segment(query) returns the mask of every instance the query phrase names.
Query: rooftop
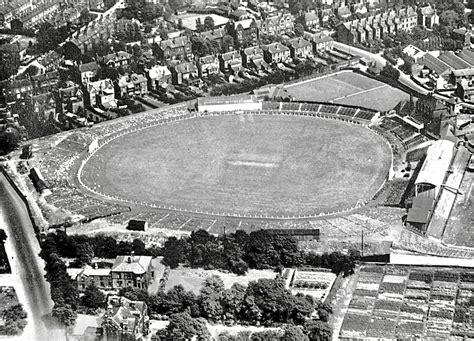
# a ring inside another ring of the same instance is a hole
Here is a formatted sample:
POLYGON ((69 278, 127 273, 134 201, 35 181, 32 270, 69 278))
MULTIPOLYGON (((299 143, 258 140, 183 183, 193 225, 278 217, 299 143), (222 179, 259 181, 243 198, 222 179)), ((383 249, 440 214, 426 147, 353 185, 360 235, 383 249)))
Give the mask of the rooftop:
POLYGON ((131 256, 117 256, 117 257, 112 267, 111 272, 130 272, 136 274, 142 274, 146 273, 151 263, 152 257, 150 256, 135 256, 129 255, 131 256))

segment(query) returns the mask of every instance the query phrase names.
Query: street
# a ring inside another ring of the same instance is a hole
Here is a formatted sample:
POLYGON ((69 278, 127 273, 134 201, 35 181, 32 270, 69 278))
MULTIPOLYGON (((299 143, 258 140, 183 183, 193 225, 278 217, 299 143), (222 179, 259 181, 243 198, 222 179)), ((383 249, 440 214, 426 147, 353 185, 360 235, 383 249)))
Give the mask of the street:
POLYGON ((11 186, 4 175, 0 173, 0 227, 6 231, 8 237, 5 246, 11 263, 12 273, 9 278, 11 281, 0 280, 0 285, 10 285, 15 287, 18 296, 28 314, 28 323, 23 334, 17 339, 22 340, 65 340, 64 331, 57 329, 52 330, 47 327, 44 320, 44 316, 50 313, 53 305, 50 295, 50 287, 44 276, 44 261, 39 257, 40 247, 36 237, 24 203, 11 186))

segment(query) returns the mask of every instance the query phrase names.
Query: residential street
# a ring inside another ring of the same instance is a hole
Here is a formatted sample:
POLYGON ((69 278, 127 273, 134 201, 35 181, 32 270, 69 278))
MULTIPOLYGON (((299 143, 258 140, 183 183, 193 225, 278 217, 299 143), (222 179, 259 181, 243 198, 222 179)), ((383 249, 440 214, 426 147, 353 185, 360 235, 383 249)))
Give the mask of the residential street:
POLYGON ((50 287, 44 277, 44 262, 38 255, 40 251, 40 247, 33 230, 25 205, 3 175, 0 174, 0 218, 0 228, 4 229, 8 236, 6 244, 6 248, 9 258, 13 274, 0 277, 0 285, 10 285, 15 287, 20 300, 28 314, 28 324, 23 335, 15 339, 24 340, 64 340, 64 330, 50 330, 45 324, 43 317, 50 312, 53 304, 50 295, 50 287))

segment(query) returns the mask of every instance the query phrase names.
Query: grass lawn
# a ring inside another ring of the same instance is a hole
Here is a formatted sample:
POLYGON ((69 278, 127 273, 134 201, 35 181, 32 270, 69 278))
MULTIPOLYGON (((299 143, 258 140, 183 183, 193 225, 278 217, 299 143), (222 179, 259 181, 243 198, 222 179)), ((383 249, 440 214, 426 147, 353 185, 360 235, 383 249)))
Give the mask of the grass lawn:
POLYGON ((189 210, 199 210, 205 212, 296 216, 330 212, 351 207, 370 198, 382 183, 389 168, 391 155, 389 148, 378 135, 365 128, 338 121, 309 117, 228 115, 216 117, 202 117, 155 127, 120 137, 100 149, 83 168, 82 179, 87 185, 109 195, 189 210))
POLYGON ((289 93, 298 100, 305 101, 316 101, 325 102, 329 101, 340 104, 353 105, 365 107, 381 111, 391 110, 401 100, 410 98, 408 94, 398 89, 378 81, 350 71, 306 82, 293 84, 286 87, 289 93))
POLYGON ((232 273, 227 273, 216 270, 209 270, 186 268, 179 268, 170 270, 169 278, 165 288, 165 290, 169 290, 174 286, 181 284, 185 290, 192 291, 196 294, 198 294, 203 282, 206 278, 217 274, 223 281, 226 288, 229 288, 236 282, 243 285, 247 285, 251 281, 255 281, 261 278, 269 278, 273 279, 276 277, 277 273, 271 270, 260 270, 250 269, 245 276, 239 276, 232 273))

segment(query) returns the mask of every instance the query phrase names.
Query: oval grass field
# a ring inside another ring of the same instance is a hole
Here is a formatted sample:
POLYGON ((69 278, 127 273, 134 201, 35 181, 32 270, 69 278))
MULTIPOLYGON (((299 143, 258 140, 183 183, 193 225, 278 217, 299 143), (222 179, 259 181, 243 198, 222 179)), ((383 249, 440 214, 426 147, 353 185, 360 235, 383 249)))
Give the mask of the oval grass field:
POLYGON ((313 215, 346 209, 371 198, 383 182, 391 163, 391 151, 383 139, 366 128, 335 120, 298 116, 242 115, 208 116, 170 123, 149 128, 117 138, 97 151, 84 166, 81 179, 89 187, 105 194, 136 201, 175 207, 185 210, 225 214, 284 216, 295 216, 313 215))

